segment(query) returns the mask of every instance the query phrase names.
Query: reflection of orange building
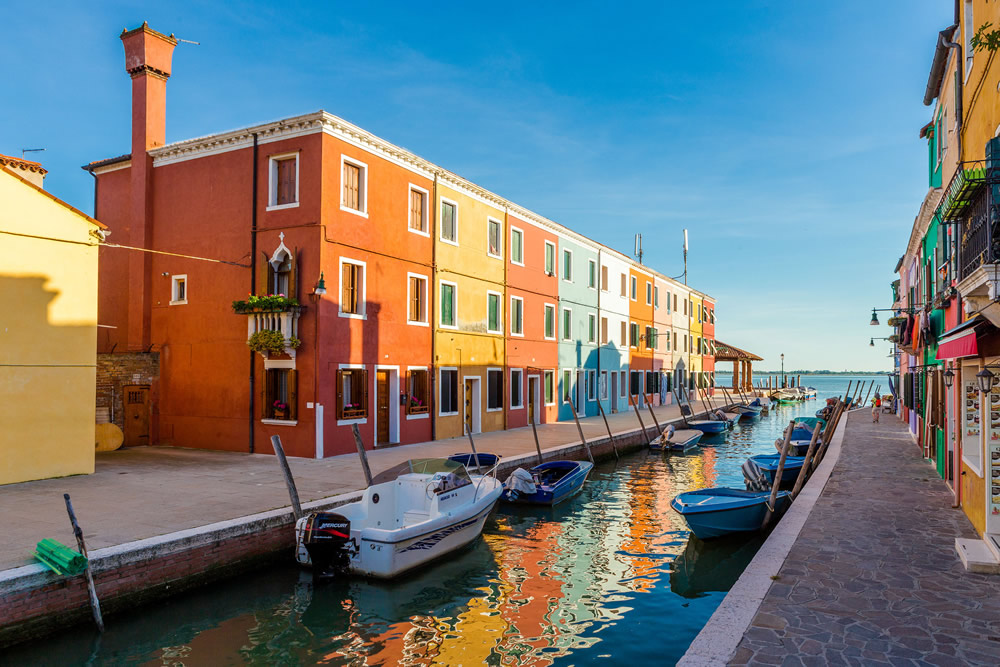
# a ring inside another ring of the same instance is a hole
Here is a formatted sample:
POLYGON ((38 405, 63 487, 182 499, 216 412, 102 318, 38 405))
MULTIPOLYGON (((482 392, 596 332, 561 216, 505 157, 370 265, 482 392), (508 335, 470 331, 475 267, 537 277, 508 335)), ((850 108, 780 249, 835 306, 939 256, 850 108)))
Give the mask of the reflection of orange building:
POLYGON ((658 523, 662 515, 655 505, 657 495, 653 480, 633 475, 627 482, 630 492, 628 498, 631 519, 628 524, 628 538, 620 548, 631 556, 632 575, 625 585, 637 592, 650 592, 654 587, 654 577, 659 564, 658 559, 641 556, 650 552, 649 543, 652 536, 662 532, 658 523))

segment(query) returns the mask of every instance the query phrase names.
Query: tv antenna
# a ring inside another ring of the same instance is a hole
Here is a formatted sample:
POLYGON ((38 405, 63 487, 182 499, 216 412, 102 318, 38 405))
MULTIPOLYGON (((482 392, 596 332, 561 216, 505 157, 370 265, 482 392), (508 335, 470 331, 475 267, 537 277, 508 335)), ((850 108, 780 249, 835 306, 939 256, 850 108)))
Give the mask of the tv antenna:
POLYGON ((684 269, 683 274, 671 279, 676 280, 682 278, 685 285, 687 285, 687 265, 688 243, 688 230, 684 228, 683 233, 683 255, 684 269))
POLYGON ((24 159, 25 155, 25 153, 30 152, 41 152, 47 150, 44 148, 25 148, 21 150, 22 154, 22 159, 24 159))
POLYGON ((642 264, 643 254, 642 243, 642 239, 641 234, 636 234, 635 237, 634 252, 634 256, 637 257, 639 263, 642 264))

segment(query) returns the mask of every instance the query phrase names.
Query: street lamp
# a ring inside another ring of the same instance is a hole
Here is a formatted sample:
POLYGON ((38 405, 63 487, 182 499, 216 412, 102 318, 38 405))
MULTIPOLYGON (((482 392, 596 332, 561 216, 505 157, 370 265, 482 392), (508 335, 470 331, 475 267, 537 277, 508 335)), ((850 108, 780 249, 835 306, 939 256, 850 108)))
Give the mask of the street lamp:
POLYGON ((879 322, 875 308, 873 308, 871 322, 870 320, 870 325, 874 326, 878 326, 879 322))
POLYGON ((950 389, 953 385, 955 374, 949 367, 943 374, 943 380, 946 388, 950 389))
POLYGON ((785 357, 784 353, 780 354, 781 364, 781 369, 782 385, 783 389, 785 385, 784 364, 784 355, 785 357))
POLYGON ((984 367, 980 372, 976 374, 977 381, 980 392, 984 394, 989 392, 992 385, 992 382, 994 375, 989 369, 984 367))

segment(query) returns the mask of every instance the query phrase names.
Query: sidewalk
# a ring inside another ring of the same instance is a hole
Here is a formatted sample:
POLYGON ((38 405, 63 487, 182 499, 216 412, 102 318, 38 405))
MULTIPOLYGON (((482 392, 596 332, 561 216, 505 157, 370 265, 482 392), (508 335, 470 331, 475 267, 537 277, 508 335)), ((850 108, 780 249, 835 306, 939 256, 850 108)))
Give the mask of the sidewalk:
POLYGON ((856 664, 1000 665, 1000 577, 966 573, 955 550, 955 537, 976 537, 971 525, 960 509, 952 509, 953 495, 912 442, 905 425, 892 418, 873 425, 867 410, 850 414, 842 452, 831 477, 768 592, 730 664, 805 665, 856 664))
MULTIPOLYGON (((144 447, 97 454, 96 474, 0 486, 0 571, 35 563, 31 555, 37 541, 47 537, 75 546, 62 495, 69 492, 90 552, 91 551, 289 506, 289 497, 275 456, 176 448, 144 447)), ((357 453, 319 460, 296 458, 288 459, 302 503, 362 489, 366 485, 357 453)), ((470 451, 467 437, 373 450, 367 454, 373 475, 411 458, 438 457, 470 451)), ((531 427, 475 435, 477 451, 498 453, 505 458, 536 452, 531 427)), ((537 426, 542 451, 578 444, 580 440, 574 421, 537 426)), ((639 432, 634 410, 607 416, 615 436, 639 432)), ((608 438, 600 416, 580 419, 587 442, 608 438)), ((661 426, 680 417, 679 410, 674 404, 654 408, 661 426)), ((655 430, 647 408, 640 411, 649 435, 655 430)))

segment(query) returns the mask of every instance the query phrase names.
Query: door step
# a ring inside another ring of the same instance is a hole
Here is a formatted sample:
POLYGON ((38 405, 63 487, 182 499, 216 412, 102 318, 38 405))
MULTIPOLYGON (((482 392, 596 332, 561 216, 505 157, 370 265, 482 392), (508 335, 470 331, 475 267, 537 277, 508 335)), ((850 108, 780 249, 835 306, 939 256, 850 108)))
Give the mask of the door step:
POLYGON ((1000 561, 984 540, 976 539, 956 538, 955 543, 956 550, 966 570, 970 572, 986 574, 1000 574, 1000 561))

